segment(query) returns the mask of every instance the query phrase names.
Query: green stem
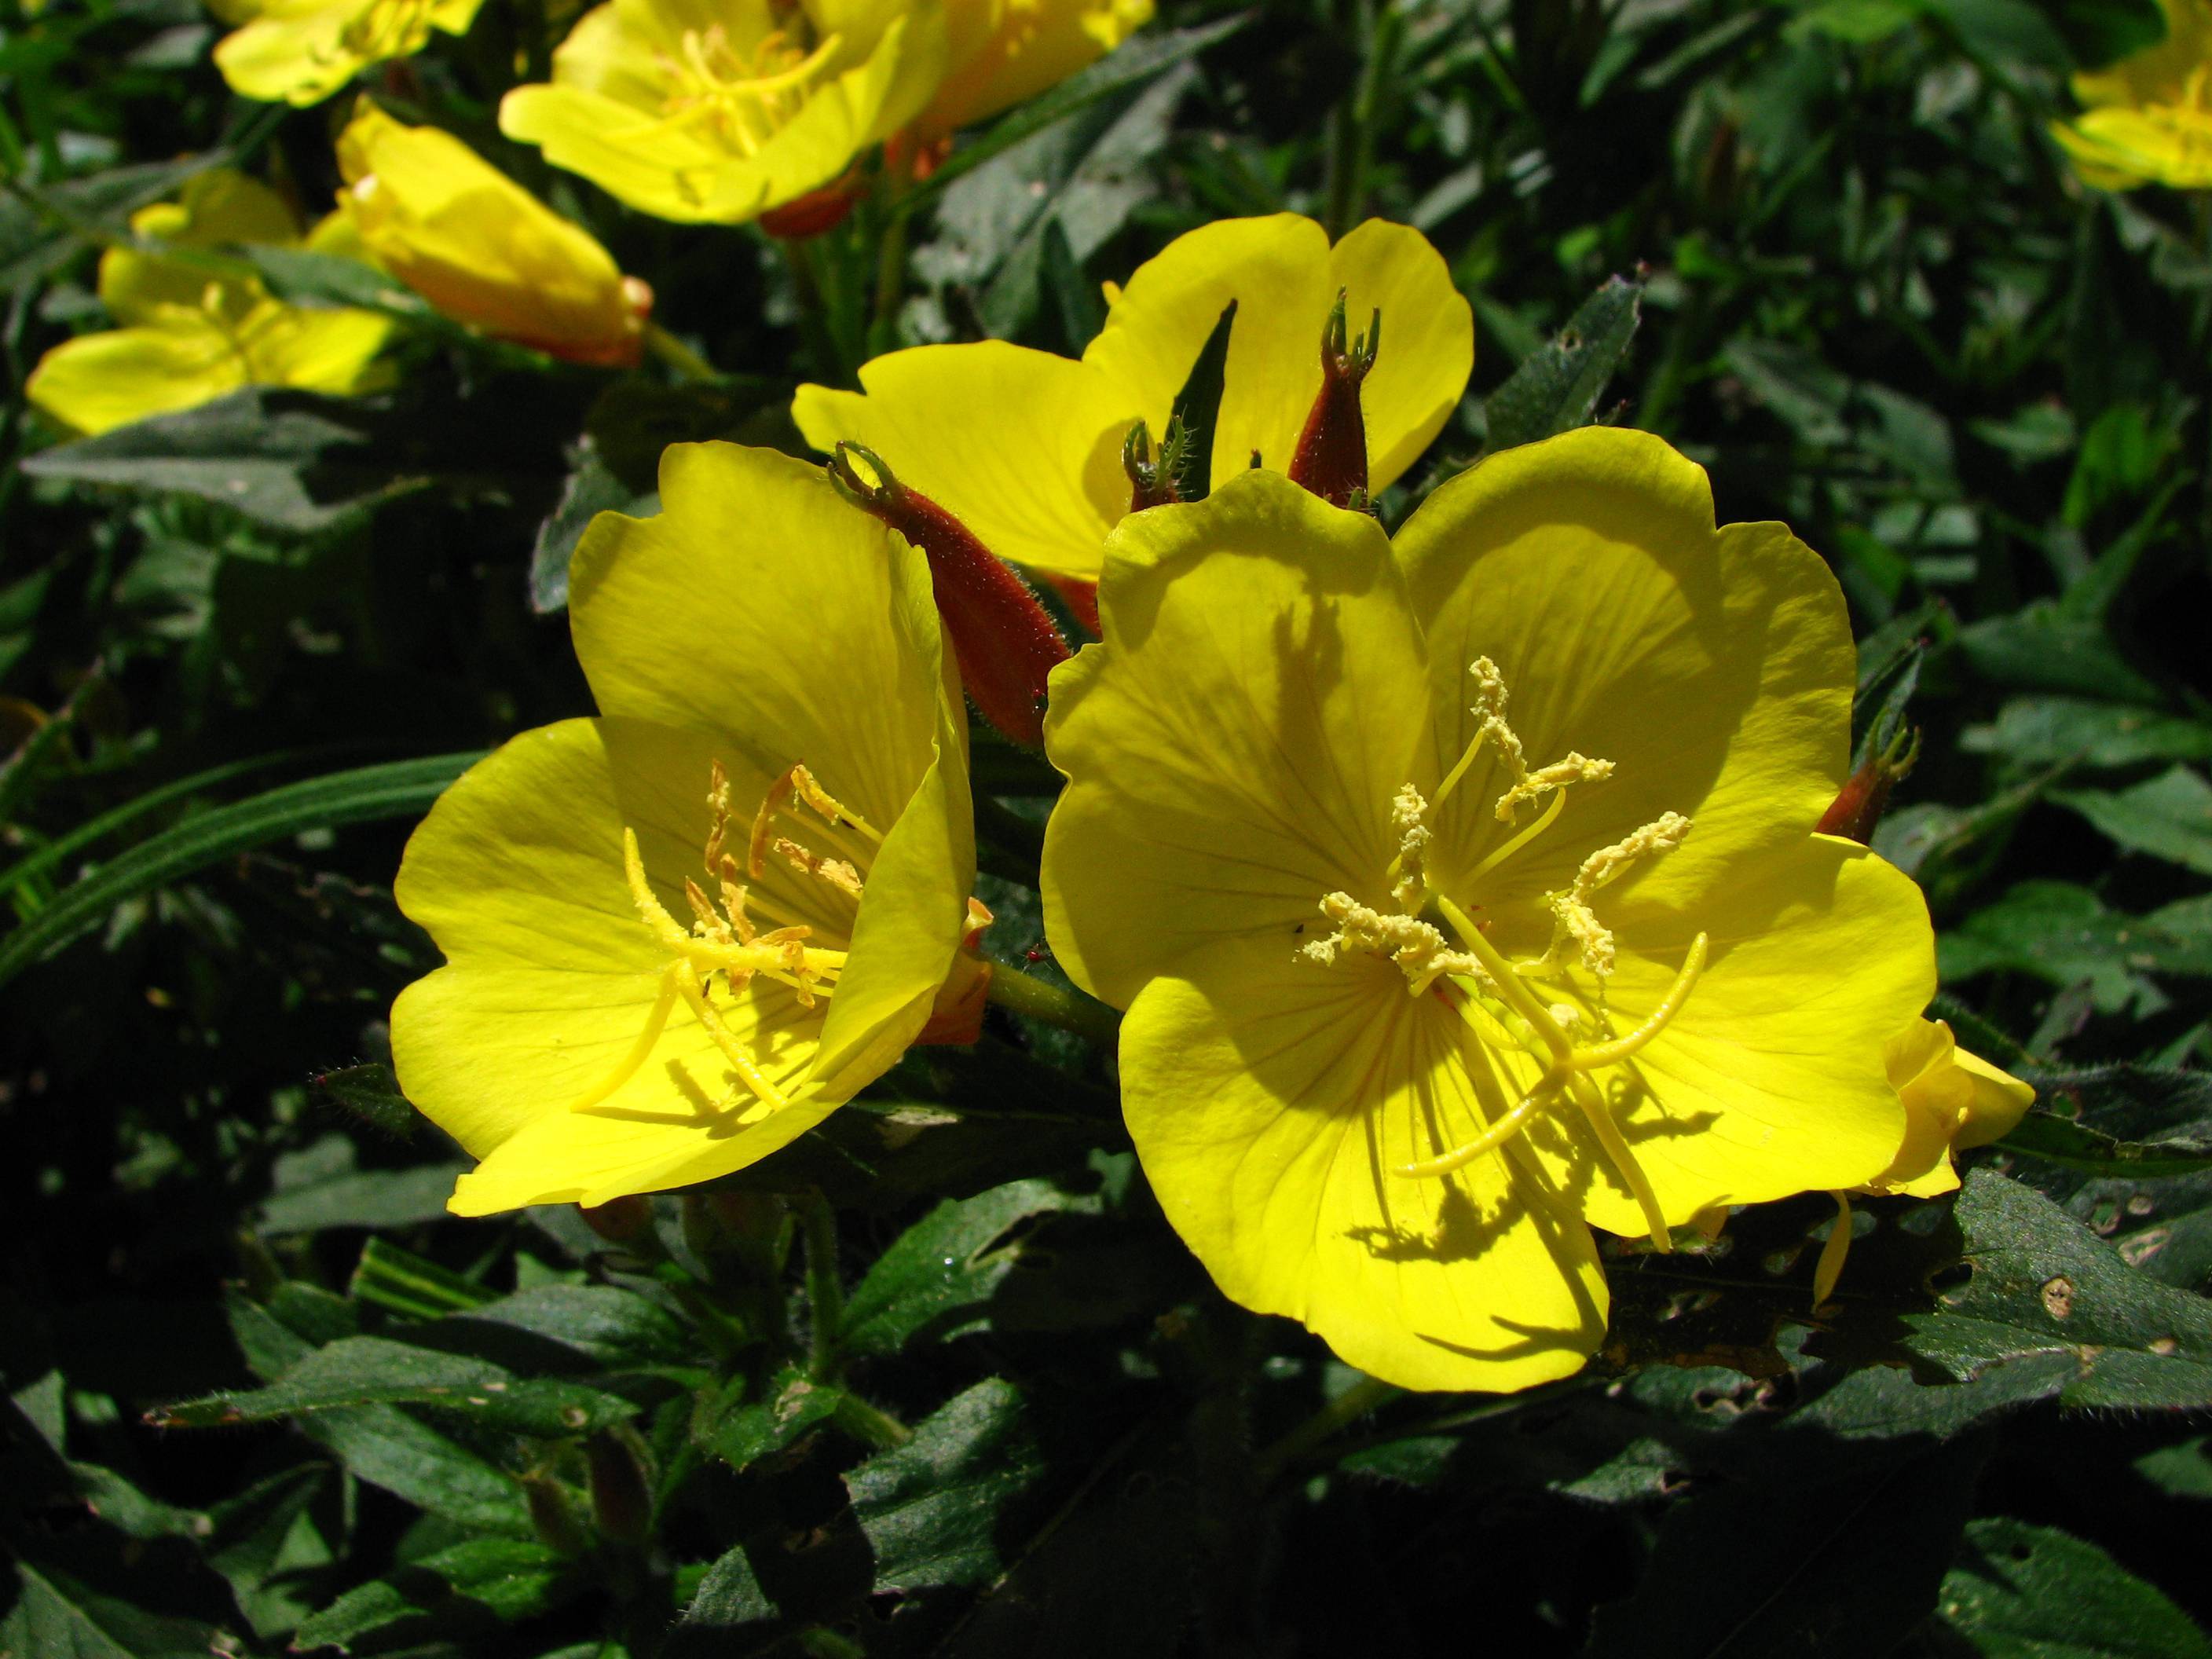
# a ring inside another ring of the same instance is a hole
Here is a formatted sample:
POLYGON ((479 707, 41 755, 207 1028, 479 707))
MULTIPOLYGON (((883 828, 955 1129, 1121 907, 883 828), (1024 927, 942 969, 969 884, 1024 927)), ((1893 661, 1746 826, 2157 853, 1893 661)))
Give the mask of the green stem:
POLYGON ((1349 1425, 1403 1392, 1396 1386, 1371 1376, 1363 1376, 1279 1440, 1261 1452, 1255 1462, 1261 1482, 1272 1481, 1291 1462, 1334 1437, 1349 1425))
POLYGON ((1376 132, 1384 88, 1395 60, 1403 23, 1393 0, 1343 0, 1339 19, 1361 51, 1361 75, 1356 88, 1340 101, 1331 117, 1324 189, 1325 222, 1333 240, 1340 239, 1353 228, 1365 204, 1376 132))
POLYGON ((799 1206, 805 1242, 811 1343, 811 1375, 818 1381, 833 1381, 839 1368, 838 1346, 843 1321, 844 1298, 839 1270, 836 1225, 834 1211, 818 1190, 810 1192, 799 1206))
POLYGON ((644 347, 684 380, 708 385, 720 385, 726 378, 712 364, 659 325, 647 322, 643 337, 644 347))
POLYGON ((908 214, 895 193, 887 198, 887 222, 878 244, 872 312, 869 343, 872 354, 896 349, 897 316, 904 298, 908 228, 908 214))
POLYGON ((833 1414, 838 1424, 866 1443, 883 1449, 895 1449, 911 1441, 914 1431, 896 1419, 853 1394, 844 1393, 833 1414))
POLYGON ((1105 1004, 1077 991, 1065 989, 1002 963, 994 964, 988 991, 988 1000, 1017 1013, 1073 1033, 1101 1048, 1111 1049, 1117 1046, 1121 1014, 1105 1004))

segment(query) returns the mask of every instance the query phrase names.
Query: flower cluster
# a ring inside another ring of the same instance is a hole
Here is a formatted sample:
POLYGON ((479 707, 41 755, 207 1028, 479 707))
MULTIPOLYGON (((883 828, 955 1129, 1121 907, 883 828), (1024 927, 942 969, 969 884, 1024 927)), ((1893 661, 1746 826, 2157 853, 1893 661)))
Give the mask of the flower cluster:
MULTIPOLYGON (((803 386, 793 414, 830 466, 720 444, 669 450, 657 518, 600 517, 573 562, 574 637, 601 714, 520 736, 456 785, 410 843, 398 893, 449 958, 394 1009, 394 1055, 408 1095, 481 1160, 453 1200, 463 1212, 617 1196, 708 1179, 774 1152, 884 1072, 910 1042, 975 1040, 983 1006, 1020 977, 981 960, 962 690, 1014 741, 1042 744, 1067 782, 1048 823, 1041 879, 1048 939, 1078 986, 1123 1013, 1116 1054, 1127 1126, 1166 1218, 1234 1301, 1304 1322, 1350 1363, 1407 1388, 1516 1389, 1576 1371, 1601 1344, 1608 1316, 1602 1235, 1657 1253, 1735 1206, 1822 1192, 1930 1194, 1954 1184, 1950 1151, 2002 1134, 2028 1092, 1922 1016, 1936 986, 1932 934, 1919 890, 1864 845, 1820 830, 1846 792, 1856 659, 1840 591, 1821 559, 1779 524, 1717 525, 1705 472, 1656 436, 1595 427, 1494 454, 1431 489, 1394 536, 1366 509, 1437 438, 1471 371, 1469 312, 1418 234, 1370 223, 1334 246, 1304 220, 1219 223, 1178 240, 1115 294, 1104 331, 1078 362, 991 343, 902 350, 867 365, 860 394, 803 386), (1234 305, 1212 455, 1181 457, 1167 416, 1192 362, 1234 305), (1085 596, 1080 648, 1000 556, 1085 596)), ((1820 1267, 1821 1296, 1841 1268, 1843 1224, 1820 1267)))

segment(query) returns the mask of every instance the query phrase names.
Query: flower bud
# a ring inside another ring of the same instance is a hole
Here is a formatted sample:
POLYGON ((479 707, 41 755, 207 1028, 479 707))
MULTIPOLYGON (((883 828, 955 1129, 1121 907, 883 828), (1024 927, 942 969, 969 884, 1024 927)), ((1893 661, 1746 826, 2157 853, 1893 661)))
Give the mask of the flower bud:
POLYGON ((1816 825, 1816 832, 1844 837, 1868 845, 1895 784, 1909 775, 1917 760, 1920 744, 1919 732, 1916 729, 1899 729, 1884 744, 1873 750, 1850 777, 1816 825))
POLYGON ((923 550, 931 570, 934 593, 968 695, 984 718, 1012 742, 1034 749, 1042 745, 1042 712, 1049 672, 1072 653, 1049 615, 1012 568, 995 557, 951 512, 900 483, 878 455, 859 445, 840 442, 827 471, 841 494, 923 550))
POLYGON ((594 1434, 584 1443, 592 1513, 598 1531, 603 1537, 635 1549, 651 1542, 653 1504, 643 1449, 634 1431, 619 1427, 594 1434))
POLYGON ((1123 469, 1131 483, 1132 494, 1128 511, 1134 513, 1156 506, 1180 501, 1182 470, 1188 451, 1187 434, 1180 419, 1171 417, 1164 440, 1155 455, 1147 423, 1140 419, 1128 430, 1122 449, 1123 469))
POLYGON ((1340 289, 1324 330, 1322 344, 1322 386, 1297 440, 1287 475, 1292 481, 1336 506, 1365 507, 1369 477, 1366 434, 1360 400, 1360 386, 1373 366, 1379 349, 1380 311, 1375 311, 1368 331, 1347 343, 1345 290, 1340 289))
POLYGON ((928 1021, 914 1040, 916 1045, 964 1046, 975 1042, 980 1035, 994 964, 980 954, 980 939, 994 919, 988 907, 971 896, 969 901, 969 925, 948 975, 937 994, 928 1021))
POLYGON ((652 1233, 655 1215, 651 1200, 640 1194, 620 1196, 598 1206, 579 1206, 579 1214, 593 1232, 609 1243, 619 1245, 633 1244, 652 1233))
POLYGON ((757 222, 769 235, 786 240, 801 240, 825 234, 845 220, 866 188, 866 182, 856 167, 833 182, 762 214, 757 222))
POLYGON ((337 143, 338 161, 347 185, 338 204, 367 255, 446 315, 487 333, 577 363, 620 368, 637 362, 653 296, 647 283, 623 274, 601 244, 581 228, 554 212, 449 134, 429 127, 405 127, 364 98, 337 143))

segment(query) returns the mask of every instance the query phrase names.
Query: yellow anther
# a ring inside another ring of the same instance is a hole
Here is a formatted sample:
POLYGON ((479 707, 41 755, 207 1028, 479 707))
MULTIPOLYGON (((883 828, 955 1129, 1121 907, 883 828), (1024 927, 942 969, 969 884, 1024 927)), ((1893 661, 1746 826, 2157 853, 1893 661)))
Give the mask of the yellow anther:
POLYGON ((1388 957, 1405 971, 1410 994, 1419 996, 1446 974, 1483 977, 1483 969, 1474 957, 1452 950, 1440 929, 1412 915, 1385 914, 1358 903, 1347 893, 1335 892, 1322 898, 1320 908, 1338 927, 1329 937, 1305 944, 1299 953, 1304 959, 1322 966, 1333 965, 1346 950, 1361 950, 1388 957))
POLYGON ((778 812, 796 789, 796 765, 772 781, 760 802, 751 827, 745 869, 750 879, 758 880, 765 874, 767 855, 774 838, 774 822, 778 812))
POLYGON ((1622 876, 1637 860, 1669 851, 1685 840, 1692 827, 1691 819, 1671 811, 1585 859, 1568 890, 1546 894, 1544 902, 1554 915, 1553 939, 1542 958, 1519 969, 1526 974, 1554 972, 1562 947, 1571 942, 1576 946, 1583 965, 1600 977, 1611 975, 1616 962, 1615 943, 1611 931, 1599 921, 1589 902, 1596 891, 1622 876))
POLYGON ((787 838, 775 837, 772 849, 794 869, 857 900, 862 894, 862 881, 857 870, 849 862, 821 857, 787 838))
POLYGON ((828 793, 803 763, 795 764, 790 770, 794 789, 803 801, 833 826, 844 826, 857 830, 872 844, 880 845, 883 836, 858 815, 828 793))
POLYGON ((1415 786, 1407 782, 1393 799, 1390 823, 1399 837, 1399 851, 1393 866, 1395 877, 1392 896, 1404 911, 1417 914, 1426 894, 1425 856, 1433 835, 1424 822, 1428 807, 1415 786))

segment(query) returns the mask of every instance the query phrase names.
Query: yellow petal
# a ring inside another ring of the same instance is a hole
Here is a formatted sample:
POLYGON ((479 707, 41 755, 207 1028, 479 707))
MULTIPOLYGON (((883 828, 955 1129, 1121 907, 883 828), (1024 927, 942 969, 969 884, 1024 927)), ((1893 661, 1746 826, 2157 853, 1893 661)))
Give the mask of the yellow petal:
POLYGON ((927 100, 942 71, 945 40, 938 6, 851 8, 856 32, 828 31, 819 68, 765 102, 729 88, 780 20, 764 0, 737 0, 721 7, 661 0, 617 0, 587 15, 555 54, 555 82, 514 88, 501 104, 501 130, 512 138, 541 146, 549 161, 588 178, 631 206, 657 216, 685 222, 742 222, 835 180, 861 153, 908 121, 927 100), (718 65, 710 86, 696 70, 702 52, 718 65))
MULTIPOLYGON (((1843 599, 1824 563, 1778 525, 1740 525, 1716 532, 1705 474, 1655 436, 1594 427, 1493 456, 1434 491, 1401 532, 1395 544, 1429 639, 1440 770, 1455 764, 1476 732, 1468 667, 1481 656, 1495 661, 1510 693, 1509 719, 1534 766, 1577 752, 1614 763, 1609 780, 1572 787, 1559 822, 1480 884, 1482 902, 1521 927, 1542 918, 1541 894, 1567 887, 1583 858, 1672 810, 1694 821, 1687 841, 1607 888, 1601 908, 1625 931, 1656 909, 1694 915, 1706 892, 1731 887, 1743 862, 1801 842, 1844 781, 1856 659, 1843 599)), ((1487 745, 1437 819, 1435 865, 1449 887, 1516 830, 1491 810, 1507 778, 1487 745)), ((1531 936, 1509 929, 1505 940, 1540 951, 1547 928, 1531 936)))
POLYGON ((772 774, 802 761, 830 791, 882 830, 894 822, 933 762, 945 654, 926 559, 836 495, 821 469, 773 451, 704 442, 672 446, 661 458, 659 514, 646 519, 603 513, 586 531, 571 564, 571 618, 578 654, 601 711, 717 733, 742 746, 772 774))
POLYGON ((364 99, 338 142, 338 158, 348 187, 340 200, 368 257, 449 316, 503 338, 586 363, 617 365, 636 360, 644 319, 612 258, 590 234, 551 211, 448 134, 429 128, 405 128, 364 99))
MULTIPOLYGON (((131 228, 138 235, 186 248, 213 250, 228 244, 294 246, 299 242, 299 225, 290 208, 266 185, 229 169, 212 169, 186 180, 178 202, 151 204, 131 216, 131 228)), ((210 286, 220 290, 219 306, 228 315, 244 311, 267 295, 257 276, 121 246, 102 253, 98 287, 102 302, 120 323, 150 322, 163 306, 202 308, 210 286)))
POLYGON ((878 357, 862 368, 860 393, 803 384, 792 406, 794 419, 811 446, 827 453, 840 440, 858 442, 882 455, 902 480, 951 511, 997 556, 1040 571, 1096 580, 1105 535, 1127 510, 1131 487, 1120 459, 1126 434, 1140 413, 1111 382, 1081 363, 1002 342, 917 347, 878 357))
POLYGON ((1224 937, 1265 938, 1288 957, 1309 930, 1327 931, 1318 902, 1333 890, 1370 891, 1397 852, 1389 808, 1426 747, 1422 647, 1382 532, 1368 515, 1336 510, 1279 475, 1240 477, 1200 503, 1152 509, 1127 518, 1109 542, 1100 595, 1104 639, 1054 672, 1046 727, 1048 754, 1070 781, 1048 824, 1043 880, 1047 927, 1060 961, 1079 985, 1127 1007, 1149 977, 1171 971, 1189 951, 1224 937))
POLYGON ((1133 274, 1083 360, 1109 375, 1160 436, 1173 402, 1228 303, 1237 301, 1209 477, 1215 487, 1248 468, 1255 448, 1267 468, 1283 470, 1320 386, 1320 339, 1334 294, 1328 286, 1329 244, 1321 225, 1299 215, 1217 221, 1179 237, 1133 274))
POLYGON ((2035 1089, 1962 1047, 1955 1050, 1955 1063, 1972 1085, 1972 1093, 1964 1110, 1960 1127, 1952 1145, 1961 1151, 1994 1143, 2015 1128, 2035 1099, 2035 1089))
POLYGON ((946 9, 950 35, 950 70, 929 106, 914 125, 924 137, 947 134, 1024 103, 1097 60, 1152 18, 1152 0, 952 0, 946 9))
POLYGON ((1607 1294, 1589 1234, 1517 1158, 1486 1156, 1443 1180, 1407 1180, 1392 1169, 1424 1153, 1439 1122, 1452 1134, 1486 1120, 1462 1058, 1459 1022, 1432 999, 1408 997, 1395 969, 1334 975, 1301 963, 1273 940, 1218 944, 1185 960, 1183 975, 1154 980, 1138 995, 1121 1030, 1124 1110, 1142 1164, 1167 1217, 1230 1297, 1254 1310, 1302 1320, 1351 1364, 1407 1389, 1507 1390, 1577 1371, 1603 1335, 1607 1294))
POLYGON ((303 106, 319 102, 374 63, 416 53, 426 44, 434 28, 459 35, 468 31, 482 0, 439 0, 428 6, 391 3, 391 0, 226 0, 217 15, 243 25, 218 44, 213 57, 233 90, 246 97, 303 106))
POLYGON ((25 392, 30 403, 76 433, 94 435, 136 421, 191 407, 215 399, 246 384, 243 369, 226 337, 210 325, 202 328, 132 327, 81 337, 49 349, 29 378, 25 392))
MULTIPOLYGON (((1710 937, 1710 964, 1671 1024, 1630 1063, 1595 1073, 1670 1224, 1683 1224, 1710 1206, 1765 1201, 1804 1191, 1853 1188, 1880 1176, 1905 1139, 1906 1117, 1884 1061, 1886 1045, 1921 1009, 1934 989, 1934 945, 1923 900, 1912 881, 1864 848, 1831 837, 1805 837, 1795 853, 1774 853, 1741 868, 1733 884, 1714 893, 1694 920, 1710 937)), ((1595 1224, 1628 1236, 1644 1231, 1641 1212, 1589 1146, 1586 1129, 1562 1114, 1552 1131, 1534 1135, 1560 1182, 1594 1166, 1601 1176, 1582 1196, 1582 1213, 1595 1224)), ((1615 1033, 1634 1030, 1656 1010, 1680 967, 1679 956, 1647 951, 1623 927, 1620 966, 1606 988, 1615 1033)), ((1515 1057, 1516 1080, 1534 1081, 1534 1064, 1515 1057)))
POLYGON ((672 446, 662 456, 659 515, 646 520, 603 514, 585 534, 572 563, 571 614, 578 654, 602 711, 713 733, 724 753, 747 756, 764 778, 804 763, 827 791, 886 836, 868 872, 853 951, 823 1036, 820 1073, 849 1092, 890 1065, 922 1024, 963 931, 975 872, 971 806, 967 784, 964 708, 944 643, 926 558, 836 495, 820 469, 772 451, 714 443, 672 446))
POLYGON ((1434 438, 1463 392, 1474 361, 1471 309, 1454 288, 1442 258, 1417 231, 1369 221, 1332 250, 1319 224, 1297 215, 1216 222, 1179 238, 1133 276, 1085 358, 1125 387, 1158 435, 1172 402, 1227 303, 1237 301, 1210 474, 1215 487, 1249 467, 1255 451, 1271 469, 1285 469, 1322 384, 1319 343, 1338 289, 1347 289, 1347 316, 1361 327, 1377 307, 1383 313, 1382 354, 1361 394, 1370 454, 1370 488, 1380 490, 1395 479, 1434 438))
POLYGON ((266 327, 256 331, 250 354, 256 383, 284 386, 337 395, 350 395, 382 388, 390 382, 389 368, 374 363, 394 327, 392 319, 377 313, 354 308, 312 309, 277 306, 272 302, 266 327))
POLYGON ((1956 1048, 1948 1026, 1941 1022, 1916 1018, 1890 1041, 1885 1050, 1885 1070, 1905 1110, 1905 1139, 1889 1164, 1865 1189, 1927 1198, 1955 1189, 1959 1182, 1949 1156, 1953 1141, 1972 1097, 1972 1083, 1955 1063, 1956 1048))
MULTIPOLYGON (((432 933, 448 964, 402 993, 392 1018, 395 1066, 407 1097, 475 1156, 487 1159, 527 1135, 522 1151, 456 1201, 464 1212, 613 1194, 603 1168, 564 1161, 562 1147, 591 1149, 591 1158, 682 1165, 691 1181, 743 1166, 799 1131, 770 1117, 775 1133, 754 1137, 736 1123, 751 1099, 717 1110, 738 1085, 721 1049, 689 1011, 678 1006, 641 1066, 590 1114, 570 1109, 614 1072, 645 1030, 670 958, 631 900, 622 867, 623 830, 634 830, 659 897, 675 915, 688 915, 680 883, 699 874, 709 763, 722 760, 737 793, 757 797, 769 779, 709 737, 633 720, 573 720, 523 733, 474 768, 442 798, 410 842, 395 890, 403 910, 432 933)), ((775 1085, 818 1115, 838 1101, 811 1087, 809 1078, 826 1008, 804 1009, 786 988, 758 981, 744 995, 721 1006, 725 1023, 775 1085)), ((771 896, 786 905, 811 902, 798 878, 777 871, 771 896)))

